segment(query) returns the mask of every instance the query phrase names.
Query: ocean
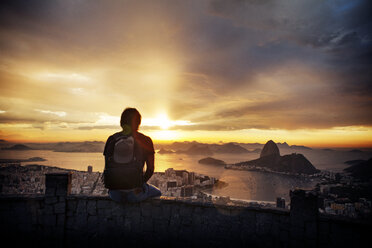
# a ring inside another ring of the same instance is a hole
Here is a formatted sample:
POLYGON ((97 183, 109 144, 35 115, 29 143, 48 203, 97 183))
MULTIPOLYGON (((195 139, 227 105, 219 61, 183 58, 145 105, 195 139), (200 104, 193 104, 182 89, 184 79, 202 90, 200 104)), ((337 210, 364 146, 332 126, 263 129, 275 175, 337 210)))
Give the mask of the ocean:
MULTIPOLYGON (((227 196, 240 199, 262 201, 275 201, 277 197, 284 197, 288 202, 289 198, 289 190, 299 188, 309 189, 315 186, 319 179, 313 179, 270 173, 247 171, 228 170, 221 166, 199 164, 198 160, 206 156, 179 154, 155 154, 155 171, 160 172, 164 172, 167 168, 182 169, 214 177, 229 184, 227 187, 212 190, 208 193, 221 196, 227 196)), ((85 171, 88 165, 93 166, 93 171, 98 171, 102 172, 104 168, 104 158, 102 153, 80 153, 55 152, 48 150, 29 150, 25 151, 5 150, 0 150, 0 158, 5 159, 27 159, 33 157, 41 157, 47 160, 42 162, 23 162, 22 164, 38 164, 85 171)), ((311 150, 302 152, 317 169, 339 172, 346 168, 345 161, 355 159, 368 159, 371 154, 333 151, 311 150)), ((219 154, 213 155, 214 158, 222 160, 228 163, 233 163, 250 160, 258 158, 259 153, 249 153, 245 154, 219 154)), ((282 155, 289 153, 281 151, 282 155)))

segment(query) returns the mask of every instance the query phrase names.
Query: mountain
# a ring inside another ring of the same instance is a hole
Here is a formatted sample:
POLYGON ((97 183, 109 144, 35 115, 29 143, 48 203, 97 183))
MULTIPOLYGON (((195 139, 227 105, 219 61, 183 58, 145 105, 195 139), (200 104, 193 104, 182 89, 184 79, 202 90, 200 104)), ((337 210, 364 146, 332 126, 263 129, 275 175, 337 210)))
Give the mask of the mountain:
POLYGON ((314 174, 319 172, 310 162, 303 154, 299 154, 293 153, 293 154, 281 156, 279 163, 278 169, 282 171, 293 173, 308 174, 314 174))
POLYGON ((34 162, 47 161, 46 159, 39 157, 30 157, 32 158, 24 159, 0 159, 0 164, 9 163, 13 163, 30 162, 34 162))
POLYGON ((300 145, 291 145, 290 148, 293 149, 299 149, 312 150, 312 148, 300 145))
POLYGON ((185 151, 177 151, 177 153, 184 153, 190 155, 212 155, 213 153, 210 149, 208 145, 206 144, 193 144, 190 148, 185 151))
POLYGON ((2 148, 2 150, 31 150, 33 149, 25 145, 21 144, 16 144, 16 145, 6 148, 2 148))
POLYGON ((278 146, 271 140, 269 140, 264 146, 261 152, 260 157, 261 158, 267 156, 275 155, 276 156, 280 156, 280 154, 278 146))
POLYGON ((277 143, 278 148, 285 149, 289 149, 290 147, 286 142, 282 143, 278 142, 280 143, 277 143))
POLYGON ((83 142, 60 142, 56 144, 52 147, 52 150, 56 152, 103 152, 104 146, 105 143, 96 141, 87 141, 83 142))
POLYGON ((361 159, 357 159, 355 160, 350 160, 343 163, 350 165, 353 165, 366 161, 361 159))
POLYGON ((171 149, 176 151, 179 150, 186 150, 190 148, 191 146, 196 145, 202 145, 202 143, 199 143, 195 141, 189 142, 190 141, 186 141, 182 142, 174 142, 170 145, 169 145, 165 148, 171 149))
POLYGON ((210 145, 212 150, 217 153, 229 153, 238 154, 245 153, 249 153, 249 151, 241 146, 233 143, 231 142, 232 143, 228 143, 221 145, 213 145, 215 146, 210 145))
POLYGON ((261 153, 262 149, 258 148, 255 149, 250 152, 255 153, 261 153))
POLYGON ((235 154, 248 153, 250 152, 246 149, 240 146, 233 143, 228 143, 220 145, 218 144, 205 144, 194 142, 188 149, 184 150, 178 150, 177 153, 185 153, 191 155, 211 155, 214 153, 226 153, 235 154))
POLYGON ((354 149, 349 151, 351 153, 363 153, 363 151, 358 149, 354 149))
POLYGON ((292 173, 309 174, 309 175, 314 174, 319 172, 306 158, 303 154, 298 154, 294 153, 289 155, 280 156, 279 150, 276 144, 270 139, 265 145, 261 153, 260 158, 254 160, 242 162, 235 164, 237 166, 249 166, 262 167, 267 168, 273 171, 292 173))
POLYGON ((178 153, 201 154, 193 151, 187 151, 190 149, 195 149, 192 147, 203 147, 204 150, 207 146, 211 152, 210 154, 216 153, 223 154, 221 153, 230 154, 258 153, 262 153, 263 157, 264 155, 274 152, 280 156, 279 149, 291 150, 289 149, 298 150, 313 150, 310 148, 305 146, 297 145, 289 145, 285 142, 281 143, 278 143, 274 146, 272 141, 267 144, 253 143, 240 143, 236 142, 222 143, 214 144, 200 143, 196 141, 185 141, 181 142, 174 142, 171 144, 157 144, 155 149, 164 149, 168 151, 172 150, 178 153), (277 151, 274 149, 278 149, 277 151))
POLYGON ((224 161, 212 158, 213 157, 209 157, 201 159, 197 162, 201 164, 217 165, 225 165, 226 163, 224 161))
POLYGON ((160 154, 170 154, 175 152, 173 150, 169 150, 162 148, 157 152, 160 154))
POLYGON ((327 148, 321 150, 323 151, 330 152, 334 152, 335 150, 327 148))
POLYGON ((349 172, 350 172, 353 177, 358 178, 363 181, 367 181, 371 180, 372 176, 372 158, 368 159, 370 160, 363 160, 358 162, 354 162, 353 165, 343 170, 349 172))

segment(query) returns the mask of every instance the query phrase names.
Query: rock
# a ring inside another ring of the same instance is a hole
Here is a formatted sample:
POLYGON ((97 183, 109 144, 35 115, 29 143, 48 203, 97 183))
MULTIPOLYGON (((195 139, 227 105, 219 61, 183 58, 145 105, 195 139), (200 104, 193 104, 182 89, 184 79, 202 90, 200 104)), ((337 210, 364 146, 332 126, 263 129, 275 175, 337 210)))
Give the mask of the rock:
POLYGON ((48 161, 46 159, 39 157, 32 157, 24 161, 27 162, 35 162, 44 161, 48 161))
POLYGON ((308 174, 314 174, 319 172, 306 158, 303 154, 299 154, 293 153, 294 154, 281 156, 280 162, 280 170, 287 172, 293 173, 308 174))
POLYGON ((267 142, 263 148, 260 155, 260 158, 267 156, 273 155, 278 156, 280 156, 280 154, 278 146, 271 140, 267 142))
POLYGON ((206 158, 200 159, 198 162, 198 163, 203 164, 218 165, 225 165, 226 163, 224 161, 212 158, 213 157, 208 157, 206 158))
POLYGON ((288 155, 280 156, 279 150, 276 144, 270 139, 265 145, 261 152, 260 158, 254 160, 243 162, 238 163, 234 165, 241 166, 252 166, 265 168, 273 171, 290 173, 299 174, 306 174, 311 175, 319 172, 304 155, 295 153, 288 155))

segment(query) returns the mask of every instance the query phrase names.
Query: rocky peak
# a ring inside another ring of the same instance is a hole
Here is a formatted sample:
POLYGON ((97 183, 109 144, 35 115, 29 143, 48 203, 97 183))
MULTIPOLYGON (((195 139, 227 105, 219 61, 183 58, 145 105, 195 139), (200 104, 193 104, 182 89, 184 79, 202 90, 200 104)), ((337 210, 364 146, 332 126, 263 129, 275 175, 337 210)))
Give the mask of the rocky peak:
POLYGON ((260 159, 261 158, 265 156, 268 156, 273 155, 280 156, 279 148, 278 147, 275 142, 274 142, 271 140, 269 140, 265 145, 262 150, 260 155, 260 159))

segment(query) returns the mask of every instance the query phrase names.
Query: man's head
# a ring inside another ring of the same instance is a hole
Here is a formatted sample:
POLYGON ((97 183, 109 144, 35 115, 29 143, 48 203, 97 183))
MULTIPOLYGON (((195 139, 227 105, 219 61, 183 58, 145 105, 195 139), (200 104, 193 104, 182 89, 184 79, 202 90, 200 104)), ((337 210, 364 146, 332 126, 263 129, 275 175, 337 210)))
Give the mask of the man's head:
POLYGON ((126 108, 122 113, 121 117, 120 124, 124 131, 129 133, 137 131, 141 122, 141 116, 137 109, 133 108, 126 108))

